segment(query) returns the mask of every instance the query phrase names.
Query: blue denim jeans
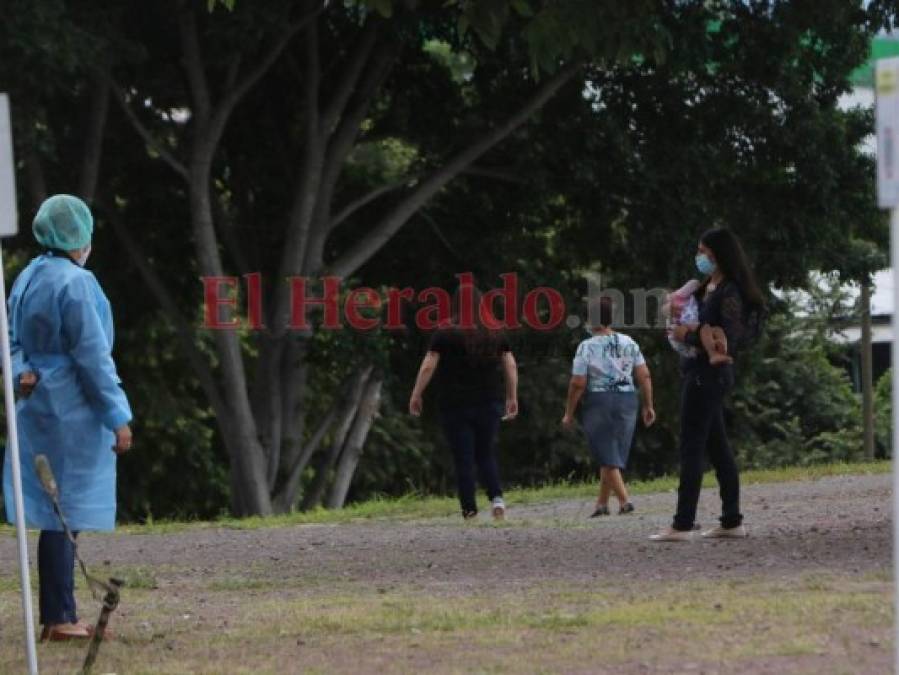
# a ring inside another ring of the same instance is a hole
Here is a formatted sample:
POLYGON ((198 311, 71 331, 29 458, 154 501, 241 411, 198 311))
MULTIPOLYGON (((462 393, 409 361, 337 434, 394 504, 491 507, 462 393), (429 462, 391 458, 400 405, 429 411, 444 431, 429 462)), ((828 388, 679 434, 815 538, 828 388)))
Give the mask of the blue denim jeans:
POLYGON ((494 451, 494 444, 500 423, 500 419, 504 412, 504 404, 499 400, 445 408, 440 411, 440 419, 447 439, 453 453, 456 474, 458 494, 463 514, 477 513, 475 476, 474 469, 476 464, 481 483, 486 490, 489 499, 502 496, 502 492, 498 468, 494 451))
POLYGON ((76 607, 74 595, 74 547, 64 532, 42 530, 38 542, 39 599, 40 613, 40 623, 44 625, 52 625, 64 623, 73 623, 77 621, 76 607))

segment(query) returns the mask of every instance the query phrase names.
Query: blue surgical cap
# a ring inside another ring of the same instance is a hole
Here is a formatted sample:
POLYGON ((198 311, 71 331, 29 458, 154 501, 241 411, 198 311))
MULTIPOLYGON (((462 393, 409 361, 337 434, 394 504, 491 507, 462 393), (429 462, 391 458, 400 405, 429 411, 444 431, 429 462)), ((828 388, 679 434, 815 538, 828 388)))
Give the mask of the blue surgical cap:
POLYGON ((93 229, 93 218, 89 208, 81 199, 70 195, 60 194, 46 199, 41 205, 33 221, 32 230, 37 241, 45 247, 68 251, 84 248, 90 243, 93 229))

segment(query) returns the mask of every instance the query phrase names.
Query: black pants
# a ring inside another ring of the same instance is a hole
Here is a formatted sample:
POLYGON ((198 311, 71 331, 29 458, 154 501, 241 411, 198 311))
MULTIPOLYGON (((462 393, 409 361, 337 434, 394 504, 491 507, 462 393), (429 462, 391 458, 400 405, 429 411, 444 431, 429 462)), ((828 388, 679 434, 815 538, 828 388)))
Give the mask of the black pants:
POLYGON ((40 615, 40 623, 44 625, 52 625, 64 623, 73 623, 77 621, 76 607, 74 595, 74 547, 64 532, 42 530, 38 542, 39 599, 40 615))
POLYGON ((476 490, 474 467, 476 464, 481 482, 491 500, 502 495, 499 473, 494 451, 494 445, 504 407, 501 401, 488 401, 486 402, 445 408, 441 410, 440 416, 445 435, 453 452, 456 474, 458 495, 463 513, 477 513, 476 490))
POLYGON ((685 375, 682 387, 681 416, 680 474, 677 509, 673 524, 675 530, 691 530, 694 526, 703 473, 703 455, 706 450, 717 477, 722 503, 721 525, 728 528, 740 525, 742 521, 739 505, 739 474, 726 433, 723 415, 723 398, 732 386, 733 377, 731 368, 725 366, 720 368, 709 367, 695 371, 688 371, 685 375))

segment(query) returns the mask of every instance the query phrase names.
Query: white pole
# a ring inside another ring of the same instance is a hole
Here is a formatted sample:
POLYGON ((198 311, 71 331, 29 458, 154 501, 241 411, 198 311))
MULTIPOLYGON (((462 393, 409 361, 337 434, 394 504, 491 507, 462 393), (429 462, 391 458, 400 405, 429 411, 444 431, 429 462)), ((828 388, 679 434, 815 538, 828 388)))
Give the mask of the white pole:
POLYGON ((4 385, 4 400, 8 431, 7 449, 10 454, 14 499, 24 626, 29 674, 34 675, 38 673, 33 616, 27 542, 27 532, 25 523, 17 427, 9 339, 5 283, 3 271, 2 246, 0 246, 0 355, 2 355, 2 370, 4 385))
POLYGON ((899 463, 896 456, 899 451, 899 208, 892 208, 890 221, 891 235, 891 263, 894 277, 893 288, 892 338, 892 435, 893 513, 893 556, 894 578, 894 659, 895 667, 894 672, 899 673, 899 590, 899 555, 899 463))

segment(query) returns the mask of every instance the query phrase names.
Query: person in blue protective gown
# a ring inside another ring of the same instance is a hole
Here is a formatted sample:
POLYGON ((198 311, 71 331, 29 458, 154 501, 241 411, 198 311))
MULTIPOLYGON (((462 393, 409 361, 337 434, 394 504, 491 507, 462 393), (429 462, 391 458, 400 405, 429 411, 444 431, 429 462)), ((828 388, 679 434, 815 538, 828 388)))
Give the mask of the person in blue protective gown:
MULTIPOLYGON (((73 532, 114 529, 116 509, 116 458, 131 448, 131 410, 112 357, 113 324, 110 304, 94 275, 83 268, 90 251, 93 228, 93 216, 84 201, 69 195, 54 195, 41 204, 31 230, 45 252, 31 261, 14 282, 9 298, 10 336, 13 376, 19 397, 16 406, 19 435, 26 524, 41 531, 38 546, 39 600, 43 639, 57 640, 90 638, 91 627, 78 621, 74 597, 74 550, 34 470, 34 455, 46 454, 57 481, 61 509, 73 532)), ((7 517, 11 523, 15 517, 9 452, 5 455, 3 484, 7 517)))

